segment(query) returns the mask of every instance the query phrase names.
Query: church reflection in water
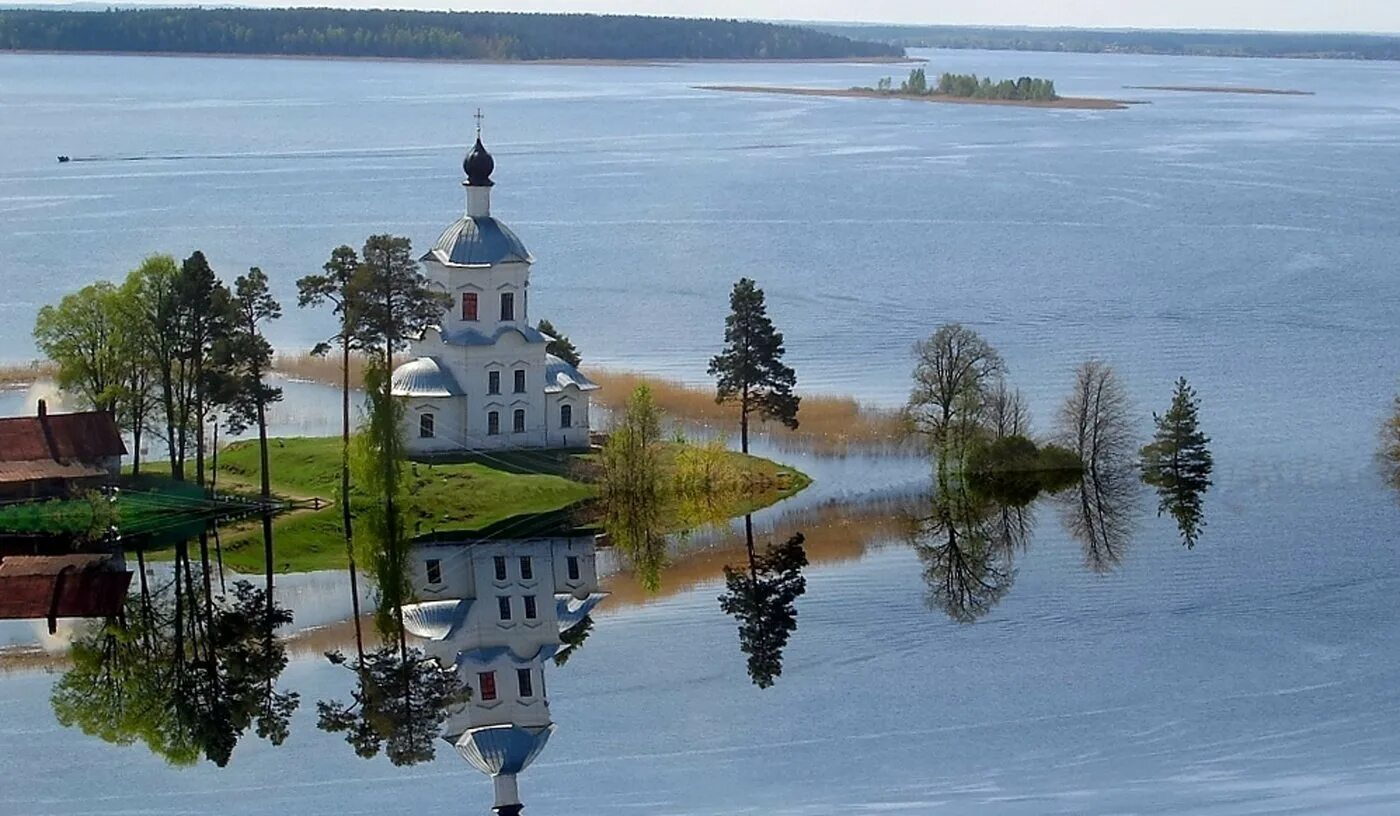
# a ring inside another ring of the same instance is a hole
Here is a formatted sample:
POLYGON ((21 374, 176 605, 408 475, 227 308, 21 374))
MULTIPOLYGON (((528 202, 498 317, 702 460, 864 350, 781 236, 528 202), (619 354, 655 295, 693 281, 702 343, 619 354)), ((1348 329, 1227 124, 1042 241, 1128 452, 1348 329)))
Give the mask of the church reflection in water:
POLYGON ((523 812, 517 778, 544 749, 555 726, 549 711, 546 665, 562 663, 592 627, 590 612, 606 595, 598 591, 595 533, 562 525, 525 534, 508 530, 487 537, 441 534, 414 544, 410 571, 418 603, 403 607, 406 630, 424 641, 425 652, 445 667, 454 668, 460 681, 471 690, 470 700, 448 714, 443 735, 470 765, 493 779, 495 796, 494 813, 509 816, 523 812))

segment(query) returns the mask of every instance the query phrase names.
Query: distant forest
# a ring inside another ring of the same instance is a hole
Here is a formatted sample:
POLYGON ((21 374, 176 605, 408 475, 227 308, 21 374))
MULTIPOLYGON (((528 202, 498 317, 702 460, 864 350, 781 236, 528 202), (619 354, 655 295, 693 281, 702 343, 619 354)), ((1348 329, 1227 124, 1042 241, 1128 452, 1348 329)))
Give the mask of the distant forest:
POLYGON ((795 59, 901 56, 904 49, 890 44, 858 41, 842 36, 794 26, 739 21, 620 16, 470 12, 433 12, 380 10, 211 8, 207 9, 130 9, 98 11, 0 10, 0 50, 36 50, 334 56, 439 59, 545 60, 549 59, 795 59))
POLYGON ((1354 34, 1194 31, 1061 29, 946 26, 835 25, 813 24, 813 28, 830 33, 883 42, 903 47, 1101 53, 1124 53, 1232 57, 1321 58, 1369 60, 1400 60, 1400 36, 1354 34))

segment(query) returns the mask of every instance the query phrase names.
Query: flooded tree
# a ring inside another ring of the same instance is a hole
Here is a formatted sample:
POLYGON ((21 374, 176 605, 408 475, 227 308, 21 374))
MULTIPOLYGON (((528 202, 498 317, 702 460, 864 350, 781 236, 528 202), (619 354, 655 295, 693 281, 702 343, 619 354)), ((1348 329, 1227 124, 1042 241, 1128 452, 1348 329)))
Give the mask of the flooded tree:
POLYGON ((318 701, 318 728, 329 733, 342 733, 360 758, 371 758, 383 751, 395 766, 412 765, 433 760, 440 729, 452 708, 468 701, 470 692, 460 681, 452 668, 445 668, 417 648, 402 651, 394 644, 367 652, 364 658, 350 661, 336 651, 326 655, 333 664, 348 666, 357 675, 351 702, 318 701))
MULTIPOLYGON (((907 413, 915 431, 927 436, 932 450, 938 455, 941 468, 953 460, 960 460, 967 445, 983 424, 984 412, 1006 369, 998 352, 972 329, 954 323, 942 326, 931 336, 915 345, 916 366, 913 373, 914 385, 907 404, 907 413)), ((1006 416, 1002 418, 1003 424, 1013 422, 1014 407, 1005 403, 1006 416)))
POLYGON ((1171 406, 1165 414, 1153 416, 1156 429, 1153 440, 1141 449, 1142 478, 1145 483, 1155 488, 1159 498, 1158 514, 1169 513, 1176 521, 1184 544, 1189 548, 1194 548, 1204 524, 1203 495, 1212 484, 1210 477, 1214 462, 1208 446, 1210 439, 1200 430, 1198 417, 1199 399, 1184 377, 1177 382, 1171 406))
POLYGON ((792 392, 796 382, 795 372, 782 362, 785 352, 783 333, 777 331, 767 313, 764 294, 751 279, 741 278, 734 286, 730 299, 731 312, 726 319, 724 350, 710 361, 708 373, 717 377, 716 402, 739 405, 741 450, 746 454, 749 450, 750 414, 779 422, 791 429, 797 429, 800 398, 792 392))
POLYGON ((1029 438, 1032 432, 1028 405, 1021 391, 1009 385, 1004 377, 998 377, 988 391, 983 412, 983 425, 991 438, 997 440, 1015 437, 1029 438))
POLYGON ((769 546, 761 553, 756 552, 751 516, 745 515, 747 563, 745 568, 724 567, 726 591, 719 599, 721 609, 738 620, 740 649, 747 655, 747 671, 754 684, 760 688, 770 688, 782 672, 783 652, 797 624, 795 601, 806 592, 806 583, 802 570, 808 565, 803 535, 797 532, 783 543, 769 546))
POLYGON ((629 397, 623 415, 610 434, 601 454, 600 495, 604 518, 603 523, 610 539, 620 552, 625 554, 643 586, 652 592, 659 588, 661 571, 665 565, 666 543, 662 530, 662 512, 667 490, 662 469, 662 446, 660 413, 647 386, 638 386, 629 397))
POLYGON ((1087 470, 1118 468, 1130 459, 1136 447, 1131 416, 1131 407, 1124 387, 1112 368, 1101 360, 1090 360, 1080 366, 1076 372, 1073 390, 1062 407, 1058 419, 1058 435, 1060 442, 1076 453, 1087 470))

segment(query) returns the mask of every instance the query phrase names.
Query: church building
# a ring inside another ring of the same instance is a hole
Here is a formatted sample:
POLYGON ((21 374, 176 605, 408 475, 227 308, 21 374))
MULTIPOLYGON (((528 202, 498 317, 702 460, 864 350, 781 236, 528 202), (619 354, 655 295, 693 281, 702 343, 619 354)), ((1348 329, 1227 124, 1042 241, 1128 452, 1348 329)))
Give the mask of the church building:
POLYGON ((431 250, 420 259, 425 276, 452 298, 440 324, 410 345, 411 359, 395 369, 392 379, 393 394, 405 401, 405 439, 411 456, 519 448, 584 448, 590 443, 590 392, 598 387, 571 365, 546 351, 551 338, 531 326, 529 306, 529 277, 534 258, 513 231, 490 214, 495 161, 482 143, 479 127, 476 142, 464 160, 466 213, 443 232, 431 250))

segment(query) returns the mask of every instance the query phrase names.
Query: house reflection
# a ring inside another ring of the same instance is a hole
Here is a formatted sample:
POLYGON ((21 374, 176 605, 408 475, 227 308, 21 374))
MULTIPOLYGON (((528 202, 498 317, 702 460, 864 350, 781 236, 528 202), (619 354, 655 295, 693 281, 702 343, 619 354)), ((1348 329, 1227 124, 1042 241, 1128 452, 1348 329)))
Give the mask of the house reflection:
POLYGON ((448 715, 443 735, 469 764, 493 779, 495 794, 494 813, 511 815, 523 812, 516 779, 541 753, 554 729, 548 703, 546 665, 562 653, 573 650, 591 625, 590 611, 606 596, 598 591, 594 532, 569 527, 567 523, 541 525, 529 521, 508 523, 483 534, 440 534, 415 542, 411 555, 411 578, 418 603, 403 607, 406 631, 424 641, 425 652, 445 667, 454 667, 460 681, 472 691, 470 701, 448 715))

